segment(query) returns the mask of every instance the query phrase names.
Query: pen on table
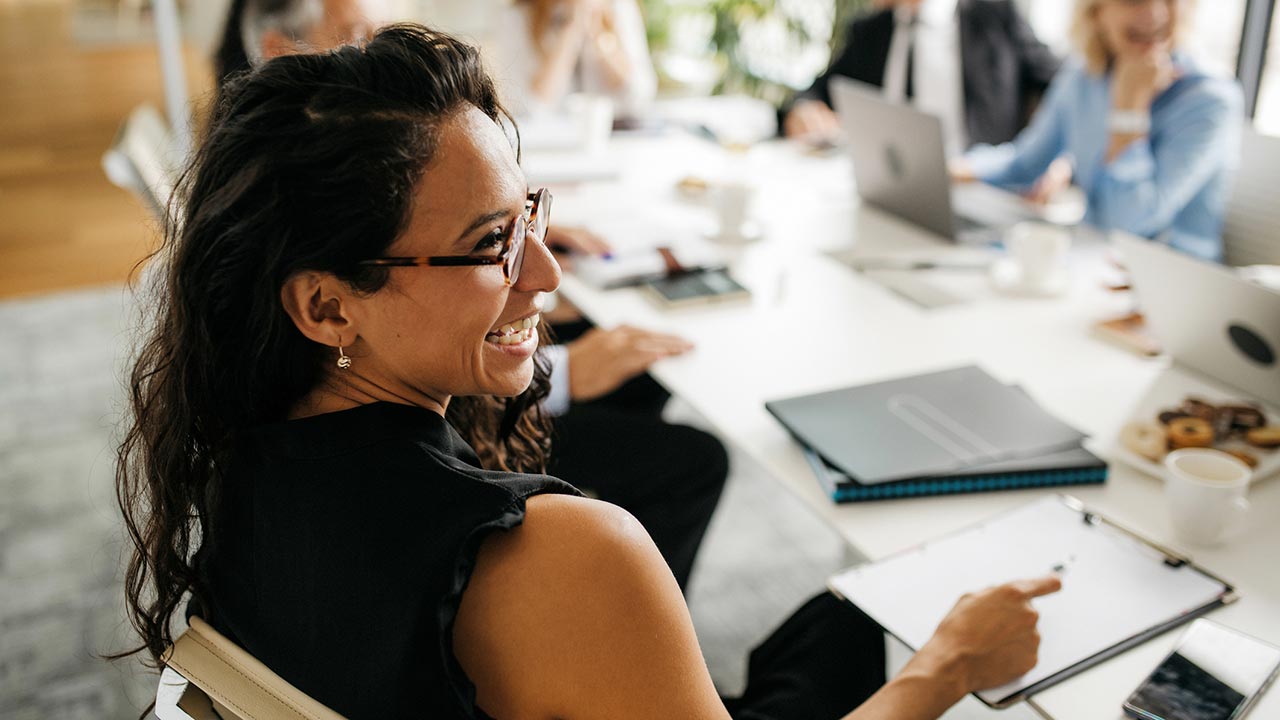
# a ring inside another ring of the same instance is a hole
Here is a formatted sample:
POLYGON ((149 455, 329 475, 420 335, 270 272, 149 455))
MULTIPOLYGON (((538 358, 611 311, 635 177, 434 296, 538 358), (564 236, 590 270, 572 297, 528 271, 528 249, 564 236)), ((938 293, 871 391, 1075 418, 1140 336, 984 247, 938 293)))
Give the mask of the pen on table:
POLYGON ((903 271, 948 270, 985 271, 990 267, 990 263, 984 262, 979 263, 969 262, 952 262, 925 260, 915 260, 901 261, 889 259, 873 259, 864 261, 855 260, 852 264, 858 271, 875 270, 898 270, 903 271))

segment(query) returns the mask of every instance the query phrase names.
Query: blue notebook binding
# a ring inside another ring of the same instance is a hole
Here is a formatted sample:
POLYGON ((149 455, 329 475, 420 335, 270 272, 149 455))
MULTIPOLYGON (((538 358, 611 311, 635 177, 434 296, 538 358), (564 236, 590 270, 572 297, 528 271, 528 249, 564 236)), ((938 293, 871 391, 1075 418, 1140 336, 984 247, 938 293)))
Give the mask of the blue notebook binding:
POLYGON ((1105 483, 1109 472, 1106 463, 1082 447, 1039 458, 1003 461, 972 469, 964 474, 935 478, 921 478, 875 484, 863 484, 828 464, 814 450, 803 448, 804 455, 822 487, 835 502, 858 502, 953 494, 1105 483))

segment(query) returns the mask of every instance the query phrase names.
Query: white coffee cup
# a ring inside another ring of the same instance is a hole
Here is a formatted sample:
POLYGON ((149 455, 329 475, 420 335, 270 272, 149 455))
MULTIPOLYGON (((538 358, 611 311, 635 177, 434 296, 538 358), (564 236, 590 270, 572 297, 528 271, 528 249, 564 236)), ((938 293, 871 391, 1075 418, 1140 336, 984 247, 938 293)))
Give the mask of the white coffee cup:
POLYGON ((565 108, 575 120, 578 126, 581 147, 589 154, 597 154, 606 149, 612 132, 614 113, 613 101, 606 96, 577 93, 566 97, 565 108))
POLYGON ((1249 504, 1245 496, 1253 471, 1242 461, 1221 451, 1205 448, 1189 448, 1175 451, 1166 456, 1164 463, 1165 489, 1174 534, 1188 543, 1213 546, 1244 530, 1249 504))
POLYGON ((729 242, 740 242, 748 239, 747 227, 755 195, 756 187, 751 183, 733 180, 717 184, 713 192, 713 201, 719 222, 719 234, 718 239, 729 242))
POLYGON ((1011 227, 1006 234, 1005 244, 1010 256, 1018 266, 1022 287, 1029 289, 1039 289, 1048 285, 1065 264, 1071 243, 1071 235, 1069 229, 1043 222, 1029 221, 1019 223, 1011 227))

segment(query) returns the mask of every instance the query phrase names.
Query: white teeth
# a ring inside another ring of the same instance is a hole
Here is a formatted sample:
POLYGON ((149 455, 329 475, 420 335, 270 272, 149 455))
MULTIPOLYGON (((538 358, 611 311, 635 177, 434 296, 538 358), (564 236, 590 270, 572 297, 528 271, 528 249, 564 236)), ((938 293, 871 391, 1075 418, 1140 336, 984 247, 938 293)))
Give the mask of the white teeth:
POLYGON ((540 312, 528 317, 500 327, 499 329, 488 335, 486 339, 491 339, 497 337, 508 337, 536 327, 540 319, 540 312))
POLYGON ((514 332, 498 335, 488 335, 485 341, 500 345, 514 345, 529 341, 535 330, 531 327, 514 332))

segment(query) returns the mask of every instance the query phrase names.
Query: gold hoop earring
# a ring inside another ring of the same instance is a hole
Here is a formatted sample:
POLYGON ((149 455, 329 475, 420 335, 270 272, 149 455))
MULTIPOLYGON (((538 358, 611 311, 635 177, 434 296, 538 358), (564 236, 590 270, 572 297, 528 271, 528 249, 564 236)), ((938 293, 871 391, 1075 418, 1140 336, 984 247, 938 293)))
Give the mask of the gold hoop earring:
POLYGON ((352 363, 352 359, 345 354, 340 339, 338 346, 339 355, 336 363, 338 368, 344 370, 349 369, 352 363))

